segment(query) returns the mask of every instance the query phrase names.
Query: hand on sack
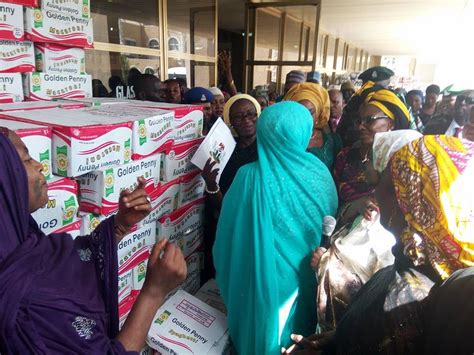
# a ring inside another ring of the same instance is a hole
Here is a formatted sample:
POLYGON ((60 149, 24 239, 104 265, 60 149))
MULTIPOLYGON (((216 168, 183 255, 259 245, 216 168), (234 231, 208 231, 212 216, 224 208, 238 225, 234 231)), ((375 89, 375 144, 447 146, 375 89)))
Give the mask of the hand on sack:
POLYGON ((185 279, 187 275, 187 265, 181 250, 175 244, 171 244, 168 240, 164 239, 155 244, 152 250, 148 263, 146 277, 142 292, 152 297, 164 297, 170 292, 180 285, 185 279))
POLYGON ((116 225, 127 231, 134 225, 142 220, 151 212, 152 208, 150 201, 150 199, 145 191, 146 180, 142 177, 137 178, 138 184, 137 188, 133 191, 125 190, 120 194, 119 203, 119 209, 115 219, 116 225))
POLYGON ((317 271, 319 264, 320 260, 322 256, 327 250, 326 248, 320 247, 316 249, 315 250, 312 254, 311 265, 311 266, 314 271, 317 271))
POLYGON ((371 197, 364 197, 354 202, 355 207, 357 210, 358 214, 362 215, 366 220, 371 221, 372 221, 372 212, 379 212, 379 208, 375 198, 371 197))

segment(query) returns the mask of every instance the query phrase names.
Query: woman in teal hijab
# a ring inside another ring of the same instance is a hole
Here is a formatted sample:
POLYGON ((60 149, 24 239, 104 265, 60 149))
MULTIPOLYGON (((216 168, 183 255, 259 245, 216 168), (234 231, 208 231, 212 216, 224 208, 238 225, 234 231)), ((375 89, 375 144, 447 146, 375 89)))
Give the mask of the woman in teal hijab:
POLYGON ((241 167, 224 199, 218 226, 216 240, 213 251, 218 283, 228 310, 228 320, 230 335, 239 354, 278 354, 281 347, 289 343, 291 333, 312 334, 316 326, 316 309, 315 300, 316 278, 310 266, 310 254, 320 244, 323 216, 335 215, 337 207, 337 194, 333 180, 328 170, 320 160, 306 151, 312 132, 313 120, 308 110, 299 103, 288 101, 265 108, 257 123, 257 141, 259 161, 241 167))

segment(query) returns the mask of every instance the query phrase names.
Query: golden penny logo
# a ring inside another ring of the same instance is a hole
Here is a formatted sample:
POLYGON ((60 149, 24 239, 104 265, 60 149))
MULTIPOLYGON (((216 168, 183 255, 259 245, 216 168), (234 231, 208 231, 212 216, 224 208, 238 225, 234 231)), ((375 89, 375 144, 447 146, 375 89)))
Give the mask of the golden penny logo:
POLYGON ((58 154, 56 160, 59 170, 63 170, 63 171, 67 169, 68 162, 66 156, 61 154, 58 154))
POLYGON ((35 22, 39 22, 43 21, 43 17, 42 12, 41 10, 35 10, 33 15, 34 19, 35 22))

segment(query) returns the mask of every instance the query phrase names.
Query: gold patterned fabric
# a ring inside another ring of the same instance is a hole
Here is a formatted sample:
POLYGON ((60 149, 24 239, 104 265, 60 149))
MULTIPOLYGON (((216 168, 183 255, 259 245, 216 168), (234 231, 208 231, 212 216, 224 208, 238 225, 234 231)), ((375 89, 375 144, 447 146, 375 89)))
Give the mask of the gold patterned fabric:
POLYGON ((474 143, 448 136, 426 136, 412 142, 394 154, 391 163, 392 177, 399 205, 409 226, 401 236, 405 254, 412 259, 415 265, 430 264, 443 279, 447 278, 456 270, 474 265, 474 160, 474 143))

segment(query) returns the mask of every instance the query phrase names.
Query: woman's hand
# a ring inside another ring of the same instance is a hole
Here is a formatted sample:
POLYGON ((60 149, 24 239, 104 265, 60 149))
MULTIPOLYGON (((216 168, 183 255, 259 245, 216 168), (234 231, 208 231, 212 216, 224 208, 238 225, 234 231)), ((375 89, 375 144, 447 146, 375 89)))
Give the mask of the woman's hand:
POLYGON ((176 245, 169 243, 169 241, 165 239, 160 241, 154 245, 151 255, 148 262, 146 277, 142 292, 153 298, 164 297, 170 292, 180 285, 185 279, 187 275, 187 265, 181 250, 176 245))
POLYGON ((146 180, 142 177, 137 178, 138 184, 137 188, 132 192, 125 190, 120 194, 119 205, 119 209, 117 214, 115 217, 115 222, 119 229, 126 231, 130 230, 131 227, 142 220, 151 212, 152 208, 149 198, 144 189, 145 188, 146 180))
POLYGON ((231 72, 231 68, 232 64, 231 54, 227 51, 225 50, 221 52, 220 52, 218 56, 218 61, 221 68, 224 73, 228 73, 231 72))
POLYGON ((363 216, 366 220, 371 221, 372 221, 372 214, 374 211, 378 213, 379 212, 379 208, 375 198, 371 197, 364 197, 357 200, 353 203, 354 207, 357 211, 358 214, 363 216))
POLYGON ((216 191, 218 187, 217 184, 217 177, 219 173, 219 169, 218 168, 213 170, 213 169, 217 163, 216 161, 212 161, 210 157, 207 161, 205 166, 201 173, 202 176, 205 181, 208 190, 212 191, 216 191))
POLYGON ((282 348, 281 350, 281 354, 298 354, 303 355, 308 354, 315 354, 319 351, 326 350, 333 346, 335 341, 335 330, 333 331, 326 332, 319 334, 314 334, 306 338, 300 335, 291 334, 291 339, 295 342, 288 349, 282 348))

